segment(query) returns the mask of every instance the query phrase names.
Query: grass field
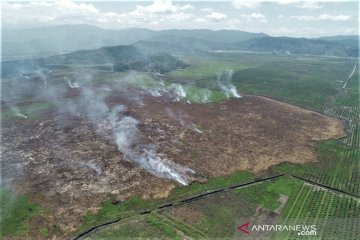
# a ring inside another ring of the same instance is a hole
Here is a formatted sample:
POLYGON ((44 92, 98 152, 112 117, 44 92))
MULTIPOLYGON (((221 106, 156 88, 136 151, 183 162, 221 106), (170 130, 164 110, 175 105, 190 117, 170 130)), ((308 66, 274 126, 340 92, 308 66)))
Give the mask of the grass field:
POLYGON ((144 217, 133 217, 119 223, 104 230, 85 239, 110 239, 108 240, 115 239, 119 239, 119 236, 122 236, 123 239, 146 238, 166 238, 167 234, 157 228, 148 223, 147 219, 144 217))
POLYGON ((235 191, 243 197, 250 202, 255 203, 263 207, 271 210, 275 210, 280 207, 281 202, 280 204, 279 200, 280 194, 285 194, 283 195, 289 196, 293 194, 295 190, 297 185, 302 183, 299 181, 290 180, 288 177, 283 177, 278 180, 270 182, 262 183, 251 187, 239 189, 235 191))
POLYGON ((39 116, 39 112, 52 108, 56 106, 55 103, 47 102, 38 102, 40 103, 25 104, 27 105, 20 106, 13 108, 8 108, 5 110, 1 112, 1 120, 4 121, 12 121, 21 119, 24 120, 25 118, 34 119, 38 118, 39 116))
POLYGON ((232 69, 234 73, 231 81, 236 85, 240 93, 245 93, 259 95, 264 95, 280 99, 297 105, 308 106, 322 102, 328 97, 336 93, 338 89, 354 67, 356 60, 350 59, 316 57, 289 55, 257 54, 241 53, 213 53, 202 55, 202 62, 199 56, 188 56, 183 59, 193 65, 187 69, 171 72, 170 75, 174 81, 179 81, 193 84, 200 87, 213 89, 217 87, 217 75, 227 69, 232 69))
MULTIPOLYGON (((133 218, 126 219, 92 235, 88 239, 101 239, 105 238, 114 239, 119 236, 126 237, 152 236, 156 231, 159 238, 182 239, 186 237, 194 239, 213 238, 232 238, 236 236, 242 236, 237 229, 238 224, 245 219, 251 222, 262 218, 263 224, 268 224, 270 220, 275 224, 289 225, 293 224, 316 225, 316 235, 310 239, 355 239, 360 232, 359 223, 360 205, 359 201, 353 198, 327 191, 321 188, 305 184, 300 180, 289 177, 282 177, 276 180, 258 184, 203 198, 183 205, 179 205, 165 210, 161 210, 144 216, 139 215, 140 222, 134 223, 133 218), (280 194, 287 197, 279 211, 279 203, 280 194), (138 229, 139 225, 145 227, 138 229)), ((284 231, 280 232, 272 232, 269 238, 274 239, 303 239, 304 235, 299 237, 296 231, 284 231)))
MULTIPOLYGON (((239 194, 229 194, 211 197, 182 206, 176 207, 172 209, 150 214, 143 217, 141 215, 142 222, 147 224, 147 226, 134 235, 129 236, 128 231, 119 232, 117 229, 124 229, 123 224, 128 224, 132 219, 124 220, 124 223, 116 224, 112 227, 101 231, 91 236, 89 239, 101 239, 105 236, 112 238, 120 237, 138 237, 139 235, 152 236, 153 231, 160 231, 156 238, 179 239, 184 239, 184 237, 195 239, 204 239, 219 237, 233 237, 235 222, 240 212, 242 217, 248 217, 255 213, 255 205, 247 203, 239 194), (245 212, 241 208, 243 204, 249 204, 245 212), (223 203, 221 206, 218 205, 219 201, 223 203)), ((132 226, 127 229, 132 229, 132 226)))
POLYGON ((0 226, 1 232, 0 236, 25 236, 31 230, 30 221, 32 217, 37 216, 44 213, 44 209, 43 209, 37 204, 32 204, 29 200, 28 196, 24 195, 18 195, 6 189, 1 189, 0 192, 1 205, 0 214, 0 226))
POLYGON ((202 184, 198 183, 194 183, 187 187, 180 186, 173 189, 167 198, 155 200, 144 200, 139 197, 132 197, 117 205, 112 204, 110 199, 102 204, 101 208, 97 214, 89 213, 83 217, 83 227, 79 230, 84 230, 95 225, 105 222, 120 218, 125 218, 145 210, 154 208, 162 204, 182 199, 186 197, 191 196, 211 190, 214 190, 242 183, 253 181, 255 177, 250 172, 244 171, 240 171, 226 177, 222 177, 210 178, 207 183, 202 184))
POLYGON ((162 215, 154 213, 144 216, 139 216, 131 218, 126 219, 108 228, 98 232, 84 239, 119 239, 119 235, 121 239, 179 239, 183 239, 187 237, 202 239, 206 237, 206 235, 194 228, 168 216, 162 215))
POLYGON ((212 196, 204 199, 171 209, 164 213, 165 215, 169 215, 182 221, 191 226, 195 227, 208 236, 208 238, 231 238, 235 233, 235 228, 237 219, 244 218, 249 218, 256 213, 256 205, 246 201, 240 194, 229 193, 212 196))
POLYGON ((240 63, 231 59, 225 58, 220 61, 218 59, 207 56, 199 57, 197 54, 192 56, 179 56, 185 61, 192 66, 185 69, 177 70, 170 73, 170 76, 177 79, 190 80, 190 79, 195 80, 200 80, 215 76, 219 73, 225 70, 230 69, 234 71, 238 71, 254 67, 255 65, 252 63, 247 64, 245 61, 240 63))

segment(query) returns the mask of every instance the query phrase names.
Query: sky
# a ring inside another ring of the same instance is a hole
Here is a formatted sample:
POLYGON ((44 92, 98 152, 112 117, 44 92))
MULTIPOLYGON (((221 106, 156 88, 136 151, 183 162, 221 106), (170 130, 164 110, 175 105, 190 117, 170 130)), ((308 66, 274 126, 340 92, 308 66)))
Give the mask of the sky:
POLYGON ((208 1, 177 1, 165 0, 143 1, 84 1, 56 0, 54 1, 5 1, 1 2, 2 16, 2 28, 29 28, 53 25, 74 24, 87 24, 109 29, 146 28, 158 30, 167 29, 210 29, 214 30, 225 29, 241 30, 251 32, 262 32, 274 36, 309 37, 314 37, 336 35, 359 35, 359 1, 332 0, 322 1, 307 0, 303 1, 293 0, 262 1, 258 0, 208 1))

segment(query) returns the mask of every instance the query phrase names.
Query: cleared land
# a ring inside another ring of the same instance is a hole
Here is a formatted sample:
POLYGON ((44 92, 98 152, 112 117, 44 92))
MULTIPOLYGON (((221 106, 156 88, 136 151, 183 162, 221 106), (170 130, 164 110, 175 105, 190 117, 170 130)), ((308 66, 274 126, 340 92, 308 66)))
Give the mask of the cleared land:
MULTIPOLYGON (((193 177, 193 181, 205 181, 209 177, 224 176, 240 170, 248 170, 258 174, 279 163, 284 162, 302 163, 315 161, 316 157, 312 148, 312 141, 344 136, 341 123, 337 120, 303 109, 261 97, 245 96, 240 99, 233 99, 219 103, 197 104, 180 103, 150 97, 144 102, 145 106, 129 108, 127 113, 140 121, 140 129, 144 142, 161 145, 158 153, 194 170, 197 174, 193 177), (196 125, 201 132, 195 131, 196 125), (174 113, 169 115, 169 108, 174 113)), ((134 164, 124 160, 113 141, 98 135, 95 128, 82 117, 72 117, 50 112, 44 112, 46 119, 36 120, 23 119, 20 126, 11 124, 3 128, 3 148, 5 179, 12 182, 19 194, 42 194, 44 199, 41 203, 43 207, 52 211, 49 222, 61 222, 60 228, 64 231, 76 230, 82 216, 92 208, 95 212, 99 204, 110 196, 116 199, 123 200, 131 196, 139 195, 146 199, 167 197, 176 184, 172 181, 162 179, 151 175, 134 164)), ((107 97, 109 105, 124 104, 123 100, 115 93, 107 97)))
MULTIPOLYGON (((3 139, 4 147, 3 178, 7 184, 14 183, 13 193, 6 190, 0 192, 10 204, 3 207, 5 214, 1 224, 6 227, 4 233, 8 236, 49 238, 53 236, 68 236, 103 222, 121 217, 128 217, 153 206, 205 191, 252 180, 265 174, 284 173, 293 174, 358 195, 359 152, 356 147, 359 142, 358 119, 359 108, 357 102, 358 72, 348 79, 348 83, 343 89, 344 83, 354 66, 354 59, 334 59, 264 54, 210 54, 198 58, 190 68, 162 77, 159 85, 159 78, 144 74, 139 75, 107 72, 99 72, 97 68, 84 68, 66 67, 54 70, 48 80, 54 82, 61 94, 56 94, 56 101, 43 101, 44 96, 38 95, 33 99, 18 100, 14 103, 27 119, 17 116, 10 107, 3 109, 3 139), (148 144, 159 144, 159 153, 180 164, 191 167, 197 172, 192 178, 193 183, 188 187, 179 187, 172 181, 157 178, 133 164, 123 160, 112 139, 99 136, 87 117, 68 115, 58 111, 76 98, 80 89, 68 89, 63 76, 84 76, 91 73, 91 81, 79 81, 81 85, 90 84, 92 88, 102 89, 107 105, 128 104, 127 113, 140 121, 139 128, 143 136, 141 140, 148 144), (242 98, 222 101, 228 97, 219 89, 217 75, 229 67, 234 71, 232 81, 241 93, 259 94, 343 118, 343 125, 337 119, 267 98, 246 95, 242 98), (167 90, 179 88, 179 83, 186 90, 186 96, 183 102, 174 102, 164 97, 156 98, 148 95, 151 91, 162 86, 167 90), (335 141, 320 141, 326 139, 344 137, 343 126, 349 136, 335 141), (145 107, 136 106, 139 94, 145 107), (124 89, 117 84, 126 81, 130 87, 124 89), (133 94, 134 89, 141 89, 140 93, 133 94), (202 104, 205 95, 211 97, 202 104), (206 67, 202 63, 212 65, 206 67)), ((173 222, 151 214, 151 216, 133 220, 144 226, 144 232, 132 230, 125 224, 123 228, 105 233, 102 237, 118 236, 141 237, 147 232, 166 237, 200 236, 209 234, 204 229, 210 230, 215 223, 205 219, 198 230, 186 227, 175 227, 173 222)), ((281 215, 293 205, 293 197, 301 191, 292 185, 292 192, 274 190, 269 194, 261 186, 254 194, 241 192, 241 200, 227 196, 235 201, 248 201, 256 207, 261 206, 267 214, 269 210, 281 215), (283 209, 279 211, 281 196, 289 197, 283 209), (261 195, 265 198, 253 197, 261 195)), ((349 209, 344 214, 349 217, 359 206, 349 202, 349 209)), ((329 199, 338 207, 337 195, 331 194, 329 199)), ((210 216, 215 219, 224 215, 220 210, 210 216)), ((222 221, 230 225, 235 223, 225 217, 222 221)), ((24 85, 22 90, 32 92, 32 88, 24 85)), ((215 199, 209 213, 217 207, 215 199)), ((225 201, 223 207, 235 205, 225 201)), ((44 83, 39 79, 35 88, 44 83)))

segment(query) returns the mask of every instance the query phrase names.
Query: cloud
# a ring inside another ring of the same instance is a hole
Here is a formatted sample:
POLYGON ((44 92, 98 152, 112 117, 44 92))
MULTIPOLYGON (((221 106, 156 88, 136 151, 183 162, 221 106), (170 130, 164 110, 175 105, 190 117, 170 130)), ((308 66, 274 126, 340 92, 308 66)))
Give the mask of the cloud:
POLYGON ((149 5, 137 5, 135 10, 127 13, 118 14, 115 18, 117 18, 117 22, 127 27, 142 27, 149 24, 153 26, 161 26, 161 24, 167 24, 187 20, 195 16, 186 12, 194 8, 189 4, 174 4, 169 0, 154 0, 154 2, 149 5))
POLYGON ((223 3, 221 10, 206 2, 193 4, 189 1, 183 1, 157 0, 149 2, 140 2, 133 5, 132 9, 127 8, 126 11, 119 7, 127 3, 114 3, 113 10, 105 10, 90 2, 84 2, 66 0, 42 1, 32 1, 2 2, 2 23, 4 28, 19 27, 33 27, 68 24, 87 24, 105 28, 117 29, 122 28, 147 28, 154 29, 189 28, 234 29, 253 32, 265 32, 271 34, 271 27, 278 32, 287 30, 289 35, 306 36, 317 35, 321 33, 310 30, 301 30, 312 21, 320 21, 316 24, 329 32, 323 35, 330 35, 333 21, 346 22, 347 27, 352 28, 348 31, 344 30, 342 34, 352 33, 357 26, 355 9, 357 6, 355 2, 351 5, 347 3, 339 6, 355 6, 340 8, 344 12, 333 14, 334 5, 328 4, 337 0, 315 1, 306 0, 302 1, 292 0, 264 1, 269 3, 264 4, 262 0, 239 0, 223 3), (283 21, 289 18, 293 21, 283 21), (322 8, 320 13, 316 12, 322 8), (294 31, 299 28, 299 32, 294 31), (241 9, 236 11, 233 9, 241 9), (280 27, 288 27, 283 29, 280 27))
MULTIPOLYGON (((238 9, 254 9, 260 7, 264 3, 270 3, 283 5, 287 5, 291 4, 294 5, 299 8, 314 9, 318 9, 323 7, 321 3, 324 1, 304 0, 234 0, 232 3, 233 6, 238 9)), ((332 0, 328 0, 326 1, 330 1, 332 0)))
POLYGON ((222 20, 227 18, 227 16, 225 14, 217 12, 212 12, 212 13, 207 15, 206 17, 209 19, 216 20, 222 20))
MULTIPOLYGON (((226 14, 219 12, 216 11, 211 8, 202 8, 201 10, 202 12, 206 12, 207 13, 204 18, 209 20, 220 21, 228 18, 226 14)), ((201 19, 200 20, 201 22, 201 19)))
MULTIPOLYGON (((99 26, 107 28, 143 27, 148 25, 155 26, 159 26, 163 23, 171 24, 172 23, 186 20, 195 17, 194 15, 186 12, 194 8, 189 4, 175 4, 169 0, 155 0, 149 4, 139 5, 132 11, 123 13, 99 11, 93 4, 87 3, 80 3, 67 0, 58 0, 54 1, 37 1, 17 3, 3 3, 2 8, 4 25, 13 26, 39 26, 50 25, 73 24, 87 24, 99 26)), ((220 18, 223 16, 213 14, 212 18, 220 18)))
POLYGON ((142 15, 147 14, 160 14, 177 13, 181 11, 188 10, 194 8, 189 4, 181 5, 173 4, 171 0, 154 0, 154 2, 150 5, 145 6, 141 5, 137 6, 135 11, 131 12, 134 14, 142 15))
POLYGON ((319 9, 323 8, 322 4, 318 2, 304 2, 300 3, 301 4, 297 6, 300 8, 309 9, 319 9))
POLYGON ((240 9, 248 8, 249 9, 254 9, 260 6, 261 5, 261 1, 253 0, 234 0, 232 3, 235 8, 240 9))
POLYGON ((246 20, 248 22, 254 22, 267 23, 268 21, 265 15, 264 15, 260 13, 254 13, 250 14, 242 14, 241 17, 242 18, 246 20))
POLYGON ((91 4, 81 3, 75 3, 69 0, 60 0, 52 2, 40 1, 35 1, 20 3, 10 3, 4 2, 2 3, 3 23, 6 24, 23 24, 25 25, 31 23, 43 25, 42 24, 50 25, 53 24, 65 24, 72 23, 93 22, 94 17, 96 18, 99 14, 99 10, 91 4))
POLYGON ((318 16, 293 16, 291 17, 297 19, 301 21, 323 21, 327 20, 334 21, 347 21, 351 19, 351 16, 347 15, 336 15, 322 14, 318 16))
POLYGON ((201 8, 200 10, 203 12, 207 12, 207 13, 215 11, 211 8, 201 8))
POLYGON ((202 17, 199 17, 195 19, 195 22, 198 23, 206 23, 210 22, 206 19, 202 17))

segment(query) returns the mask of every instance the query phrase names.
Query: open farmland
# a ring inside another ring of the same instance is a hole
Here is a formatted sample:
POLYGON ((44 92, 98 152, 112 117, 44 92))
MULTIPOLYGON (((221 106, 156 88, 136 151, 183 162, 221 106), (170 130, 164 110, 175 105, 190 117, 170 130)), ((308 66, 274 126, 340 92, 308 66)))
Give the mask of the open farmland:
POLYGON ((311 236, 312 239, 336 239, 340 238, 353 240, 359 233, 359 223, 360 205, 358 199, 330 191, 326 189, 307 184, 300 180, 289 177, 281 177, 273 180, 233 189, 186 202, 179 202, 137 217, 135 223, 132 218, 124 219, 105 228, 99 230, 84 239, 100 239, 105 238, 114 239, 119 235, 131 237, 141 237, 144 232, 151 235, 154 231, 161 231, 161 236, 166 239, 180 237, 193 238, 198 239, 219 237, 249 239, 257 238, 284 239, 303 239, 305 236, 299 236, 296 231, 283 231, 272 233, 251 232, 248 238, 237 231, 238 226, 246 222, 253 224, 257 221, 265 222, 269 224, 303 224, 307 225, 316 224, 316 233, 311 236), (136 231, 132 230, 136 226, 145 226, 140 230, 136 231), (338 228, 339 224, 345 227, 338 228), (217 204, 221 202, 221 207, 217 204))

